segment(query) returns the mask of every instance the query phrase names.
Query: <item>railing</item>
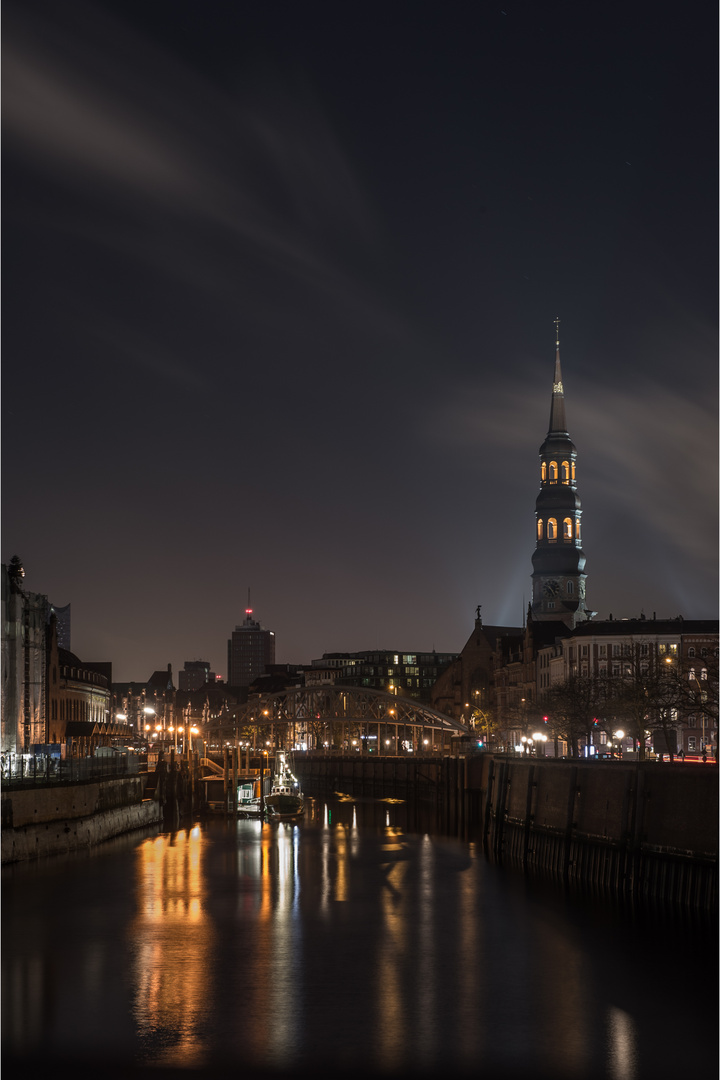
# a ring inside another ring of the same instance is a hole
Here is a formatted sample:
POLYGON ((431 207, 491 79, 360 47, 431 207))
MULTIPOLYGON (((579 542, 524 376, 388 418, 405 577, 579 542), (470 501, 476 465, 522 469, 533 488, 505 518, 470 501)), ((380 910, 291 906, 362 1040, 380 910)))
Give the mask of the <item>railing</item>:
POLYGON ((137 755, 118 754, 111 756, 62 759, 54 756, 34 755, 3 756, 1 764, 2 788, 17 787, 48 786, 67 783, 79 783, 101 779, 121 778, 147 772, 147 761, 141 761, 137 755))

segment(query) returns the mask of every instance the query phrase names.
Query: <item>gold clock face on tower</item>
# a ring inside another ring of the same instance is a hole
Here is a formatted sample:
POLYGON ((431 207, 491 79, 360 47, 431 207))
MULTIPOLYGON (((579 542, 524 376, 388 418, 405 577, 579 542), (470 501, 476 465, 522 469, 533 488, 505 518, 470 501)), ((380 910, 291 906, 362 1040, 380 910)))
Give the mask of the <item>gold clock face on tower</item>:
POLYGON ((558 581, 554 580, 548 580, 543 587, 543 595, 547 598, 556 598, 560 593, 560 585, 558 581))

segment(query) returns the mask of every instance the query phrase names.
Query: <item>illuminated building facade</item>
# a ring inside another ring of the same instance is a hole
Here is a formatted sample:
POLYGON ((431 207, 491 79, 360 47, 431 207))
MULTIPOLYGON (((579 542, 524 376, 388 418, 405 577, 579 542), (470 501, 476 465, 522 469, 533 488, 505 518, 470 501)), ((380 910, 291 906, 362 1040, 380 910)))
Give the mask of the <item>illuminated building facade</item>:
POLYGON ((313 661, 311 669, 306 669, 305 682, 307 686, 325 683, 363 687, 394 693, 400 696, 428 702, 430 698, 430 692, 442 671, 457 658, 457 654, 419 653, 408 653, 375 650, 366 652, 325 654, 321 660, 313 661), (316 670, 319 677, 312 678, 316 670))

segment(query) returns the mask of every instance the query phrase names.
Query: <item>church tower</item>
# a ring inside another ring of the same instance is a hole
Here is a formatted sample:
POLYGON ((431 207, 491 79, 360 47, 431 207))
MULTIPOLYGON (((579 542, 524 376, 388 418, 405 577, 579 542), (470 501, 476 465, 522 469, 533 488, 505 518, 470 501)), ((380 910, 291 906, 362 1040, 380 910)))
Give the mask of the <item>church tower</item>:
POLYGON ((585 610, 585 556, 581 544, 581 504, 576 487, 576 449, 569 436, 567 429, 559 347, 559 321, 556 317, 556 353, 549 428, 546 438, 539 451, 541 488, 536 500, 536 548, 533 559, 531 616, 536 620, 557 620, 565 622, 571 629, 590 615, 585 610))

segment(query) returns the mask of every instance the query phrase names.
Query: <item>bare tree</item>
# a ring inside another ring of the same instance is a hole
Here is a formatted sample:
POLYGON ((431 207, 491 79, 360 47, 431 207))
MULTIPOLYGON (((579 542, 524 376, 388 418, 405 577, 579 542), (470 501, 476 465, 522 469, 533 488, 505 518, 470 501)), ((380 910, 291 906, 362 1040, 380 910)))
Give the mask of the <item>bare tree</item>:
POLYGON ((580 738, 584 736, 589 746, 592 739, 592 733, 598 729, 598 716, 604 696, 604 687, 602 681, 592 676, 572 674, 566 681, 550 687, 543 698, 543 702, 550 727, 555 738, 560 738, 568 743, 572 757, 577 757, 579 752, 578 746, 580 738))
POLYGON ((633 739, 640 761, 645 759, 647 737, 654 726, 662 731, 667 751, 672 758, 676 750, 676 727, 682 721, 682 700, 681 681, 678 677, 677 657, 659 653, 646 643, 634 641, 625 645, 620 660, 621 673, 608 681, 609 696, 607 706, 617 722, 622 722, 633 739))

